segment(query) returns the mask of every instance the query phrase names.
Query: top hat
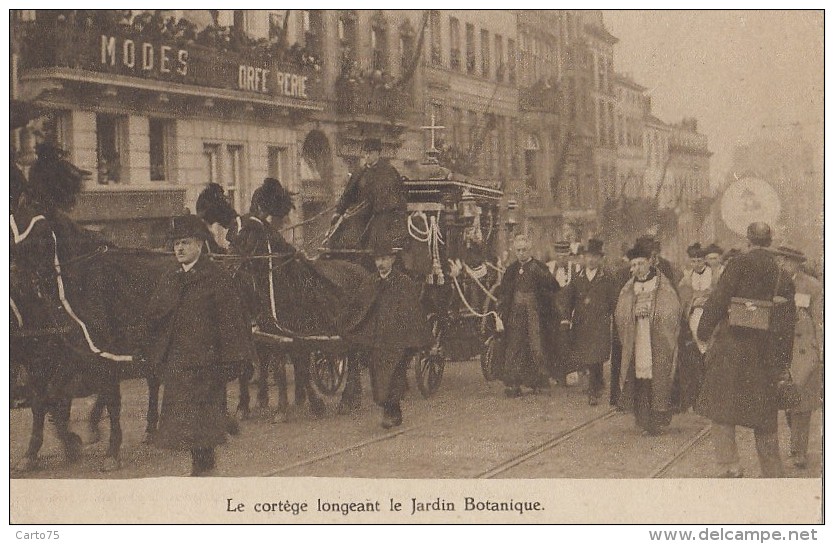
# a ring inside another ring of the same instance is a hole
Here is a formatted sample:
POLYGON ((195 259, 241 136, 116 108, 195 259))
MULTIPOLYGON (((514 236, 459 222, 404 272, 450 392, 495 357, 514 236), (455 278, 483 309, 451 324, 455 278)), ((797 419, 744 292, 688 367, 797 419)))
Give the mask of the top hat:
POLYGON ((382 152, 382 141, 378 138, 366 138, 363 143, 362 147, 363 151, 377 151, 382 152))
POLYGON ((799 250, 783 245, 778 247, 774 251, 775 254, 797 262, 805 262, 807 259, 803 252, 799 250))
POLYGON ((651 252, 655 251, 658 252, 660 251, 660 243, 653 235, 645 234, 640 236, 636 239, 635 246, 636 247, 638 246, 646 248, 651 252))
POLYGON ((571 246, 569 242, 565 241, 561 241, 554 244, 554 248, 557 254, 562 255, 567 255, 571 254, 571 246))
POLYGON ((210 238, 210 234, 205 224, 202 219, 195 215, 188 214, 188 215, 175 216, 171 218, 170 229, 168 235, 168 240, 173 241, 188 238, 195 238, 201 241, 206 241, 210 238))
POLYGON ((652 255, 652 248, 647 244, 636 243, 634 247, 630 249, 626 252, 626 257, 630 260, 641 258, 650 259, 652 255))
POLYGON ((699 242, 695 242, 687 248, 687 255, 691 258, 703 258, 706 254, 704 250, 699 242))
POLYGON ((601 256, 604 255, 603 248, 603 241, 595 238, 588 239, 588 246, 586 251, 588 254, 599 255, 601 256))
POLYGON ((392 256, 397 254, 399 250, 392 245, 389 240, 384 240, 380 239, 375 241, 372 245, 371 251, 374 258, 382 257, 387 256, 392 256))

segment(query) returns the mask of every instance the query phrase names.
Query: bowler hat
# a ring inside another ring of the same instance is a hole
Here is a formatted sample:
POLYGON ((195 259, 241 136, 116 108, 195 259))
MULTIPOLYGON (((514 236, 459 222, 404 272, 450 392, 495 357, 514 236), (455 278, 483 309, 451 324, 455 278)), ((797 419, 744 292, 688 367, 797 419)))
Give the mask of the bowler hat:
POLYGON ((380 138, 366 138, 363 143, 363 151, 382 151, 382 144, 380 138))
POLYGON ((700 243, 699 242, 695 242, 687 248, 687 255, 691 258, 701 258, 705 256, 705 252, 700 243))
POLYGON ((589 254, 600 255, 604 255, 603 248, 603 241, 598 239, 592 238, 588 240, 588 246, 586 252, 589 254))
POLYGON ((188 238, 195 238, 202 241, 206 241, 210 238, 210 234, 204 222, 198 216, 189 214, 187 215, 175 216, 171 218, 168 240, 173 241, 188 238))
POLYGON ((797 262, 805 262, 807 259, 803 252, 799 250, 786 246, 782 245, 773 250, 775 254, 797 262))

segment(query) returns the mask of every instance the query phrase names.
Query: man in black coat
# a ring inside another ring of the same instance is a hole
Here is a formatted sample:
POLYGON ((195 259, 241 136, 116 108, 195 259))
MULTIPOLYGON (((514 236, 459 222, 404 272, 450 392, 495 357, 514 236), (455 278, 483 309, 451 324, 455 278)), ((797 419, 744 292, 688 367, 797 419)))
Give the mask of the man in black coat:
POLYGON ((375 138, 370 138, 363 143, 364 159, 364 166, 352 175, 336 207, 335 213, 332 218, 332 233, 327 243, 328 247, 336 249, 372 249, 380 244, 402 249, 408 238, 407 231, 407 191, 399 172, 388 162, 380 158, 382 148, 381 141, 375 138))
POLYGON ((190 451, 192 459, 192 476, 204 475, 215 468, 215 447, 224 442, 227 429, 226 398, 226 382, 236 378, 242 364, 250 358, 250 334, 233 281, 226 271, 203 254, 204 245, 210 234, 202 221, 196 215, 174 217, 170 237, 178 266, 162 277, 150 300, 139 337, 142 355, 165 386, 158 431, 153 442, 161 448, 190 451))
POLYGON ((356 349, 359 356, 365 358, 369 364, 374 402, 383 408, 382 427, 387 429, 402 424, 401 401, 407 387, 406 372, 410 356, 418 350, 430 347, 434 340, 419 301, 419 287, 406 275, 395 268, 396 254, 391 246, 380 242, 372 249, 377 272, 366 277, 348 297, 337 314, 337 328, 341 336, 356 349))
POLYGON ((612 318, 619 293, 614 280, 601 266, 603 254, 603 241, 590 238, 585 256, 585 266, 561 292, 560 296, 565 303, 572 323, 571 332, 572 341, 570 355, 575 367, 587 369, 589 373, 589 405, 597 405, 604 385, 603 363, 610 359, 612 318))
POLYGON ((698 339, 706 343, 713 337, 713 343, 706 355, 706 371, 695 410, 713 421, 712 434, 721 477, 740 477, 742 473, 736 448, 735 425, 753 428, 762 475, 766 477, 781 477, 783 470, 778 444, 777 427, 778 408, 776 394, 778 381, 786 379, 791 360, 795 319, 794 284, 790 277, 780 272, 775 258, 768 248, 771 242, 771 229, 766 223, 753 223, 748 227, 747 234, 751 250, 728 263, 717 285, 705 305, 697 332, 698 339), (768 328, 764 330, 731 324, 728 315, 734 297, 755 301, 767 301, 773 304, 768 328))
POLYGON ((555 295, 560 288, 558 283, 545 264, 530 256, 530 242, 525 234, 515 236, 513 246, 517 260, 509 265, 495 293, 498 303, 498 310, 505 324, 505 336, 503 378, 506 387, 505 394, 510 397, 521 397, 523 385, 536 391, 549 386, 547 358, 551 337, 548 333, 555 326, 553 312, 555 295))

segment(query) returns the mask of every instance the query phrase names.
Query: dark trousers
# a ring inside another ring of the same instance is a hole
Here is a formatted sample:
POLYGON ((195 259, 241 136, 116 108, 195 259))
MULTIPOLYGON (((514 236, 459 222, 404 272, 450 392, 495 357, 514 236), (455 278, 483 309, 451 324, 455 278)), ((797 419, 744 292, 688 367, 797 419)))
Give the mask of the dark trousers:
POLYGON ((348 357, 346 370, 345 387, 342 394, 341 402, 353 408, 358 408, 361 404, 362 391, 361 374, 361 369, 364 363, 367 359, 367 353, 354 353, 348 357))
POLYGON ((658 434, 662 431, 663 427, 668 426, 671 421, 671 413, 667 412, 660 412, 653 409, 652 404, 653 391, 652 390, 652 381, 649 379, 636 379, 634 391, 634 413, 638 426, 650 434, 658 434))
POLYGON ((588 364, 587 369, 589 373, 589 384, 588 388, 589 396, 596 398, 599 398, 604 388, 605 384, 603 374, 603 362, 593 364, 589 365, 588 364))
POLYGON ((613 329, 612 341, 611 362, 610 389, 610 406, 617 406, 620 395, 620 379, 622 359, 622 345, 617 333, 616 326, 613 329))
POLYGON ((796 412, 790 411, 786 413, 788 425, 790 429, 790 451, 791 455, 799 455, 803 456, 807 455, 808 449, 811 413, 810 411, 802 412, 796 412))

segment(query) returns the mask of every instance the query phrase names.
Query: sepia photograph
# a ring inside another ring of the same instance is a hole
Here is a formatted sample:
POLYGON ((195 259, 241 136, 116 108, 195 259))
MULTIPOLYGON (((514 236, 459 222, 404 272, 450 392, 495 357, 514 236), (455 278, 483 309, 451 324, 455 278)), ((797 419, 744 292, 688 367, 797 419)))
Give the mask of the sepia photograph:
MULTIPOLYGON (((9 9, 10 179, 9 524, 702 524, 821 525, 824 521, 823 390, 824 10, 368 9, 355 9, 9 9)), ((696 536, 679 540, 740 540, 730 535, 696 536)))

